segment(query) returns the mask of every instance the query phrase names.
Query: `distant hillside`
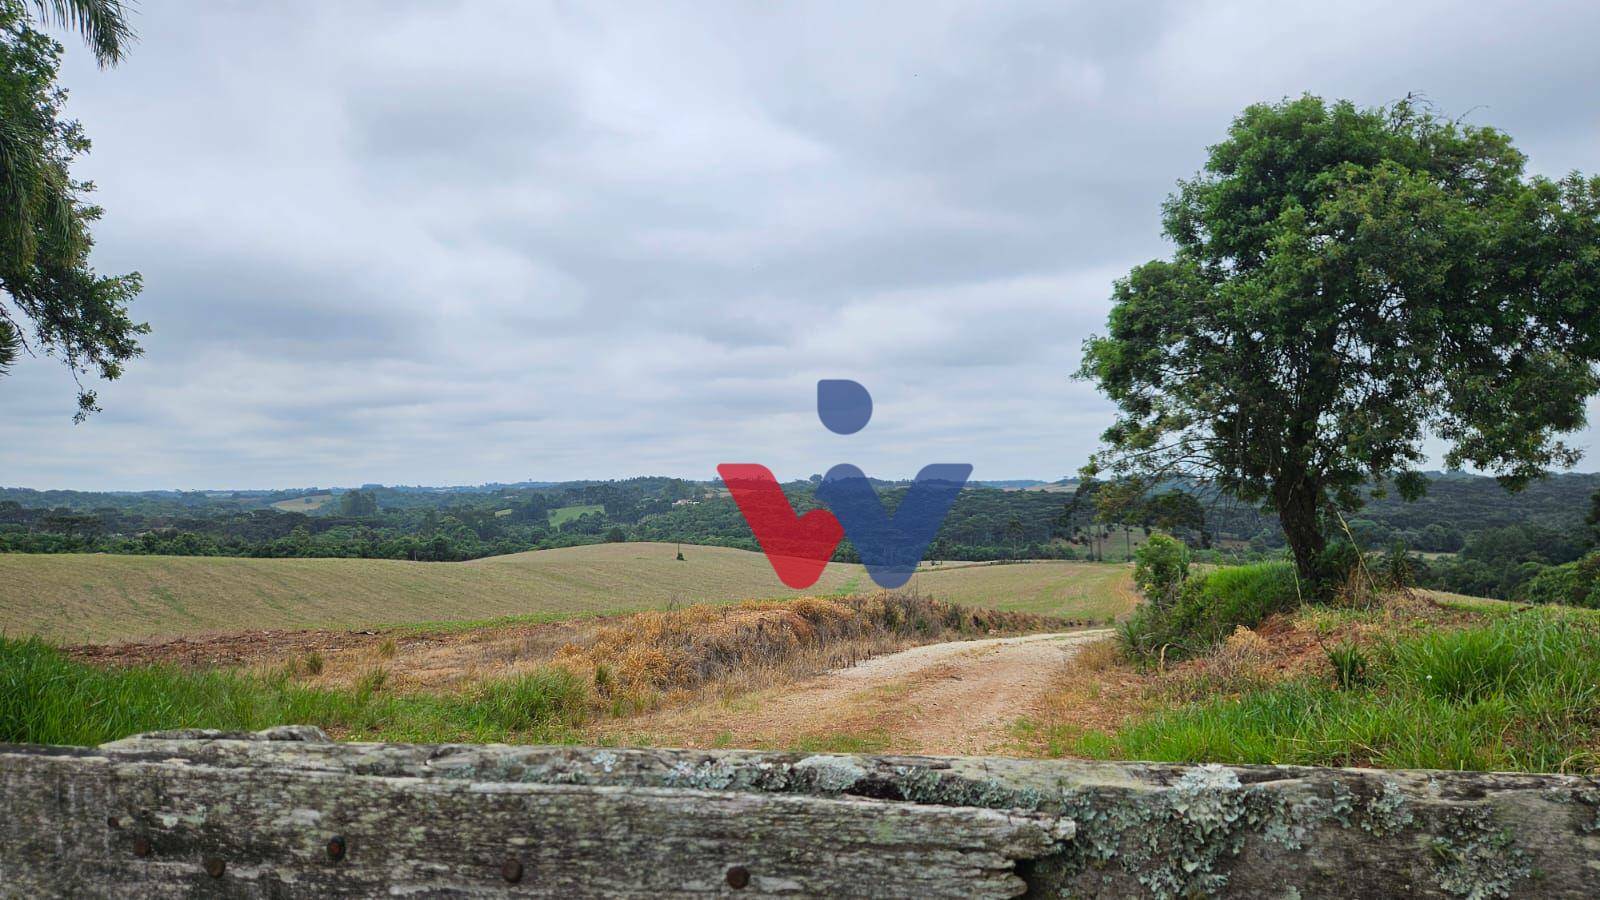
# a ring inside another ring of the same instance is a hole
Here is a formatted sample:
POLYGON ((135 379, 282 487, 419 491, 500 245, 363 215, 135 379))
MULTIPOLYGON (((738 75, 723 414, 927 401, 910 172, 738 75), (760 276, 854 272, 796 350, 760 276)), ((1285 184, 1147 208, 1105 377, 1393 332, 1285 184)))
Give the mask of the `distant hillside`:
MULTIPOLYGON (((754 539, 732 499, 713 482, 651 477, 602 482, 534 483, 457 488, 363 487, 355 494, 342 489, 109 493, 0 489, 0 551, 35 553, 87 552, 244 557, 349 557, 419 561, 453 561, 606 541, 657 541, 756 549, 754 539)), ((1393 496, 1377 497, 1347 519, 1359 542, 1383 547, 1398 539, 1417 551, 1446 552, 1458 549, 1475 533, 1504 526, 1535 525, 1565 532, 1580 526, 1600 485, 1600 474, 1558 474, 1511 495, 1490 478, 1451 473, 1430 473, 1428 495, 1412 504, 1393 496)), ((1103 551, 1092 483, 1022 479, 975 483, 961 493, 928 554, 934 558, 961 560, 1080 558, 1103 551)), ((1172 482, 1159 490, 1189 495, 1167 510, 1135 509, 1112 527, 1141 531, 1148 526, 1175 530, 1192 543, 1265 549, 1282 546, 1277 522, 1259 510, 1185 482, 1172 482)), ((814 483, 801 479, 783 487, 800 512, 816 507, 814 483)), ((891 509, 908 488, 905 482, 874 481, 891 509)), ((836 560, 856 560, 846 541, 836 560)))

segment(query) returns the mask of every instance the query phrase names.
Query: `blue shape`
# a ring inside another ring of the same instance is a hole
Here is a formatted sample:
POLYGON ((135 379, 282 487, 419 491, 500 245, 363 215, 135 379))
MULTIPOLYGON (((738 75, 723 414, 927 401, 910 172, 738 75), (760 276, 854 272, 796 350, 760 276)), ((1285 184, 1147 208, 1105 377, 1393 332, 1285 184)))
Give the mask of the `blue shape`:
POLYGON ((859 382, 843 379, 824 379, 817 382, 817 412, 822 423, 831 431, 844 435, 856 433, 867 425, 872 415, 872 400, 867 390, 859 382))
POLYGON ((900 588, 910 579, 973 469, 969 464, 934 464, 923 467, 890 519, 875 489, 861 470, 853 465, 839 464, 830 469, 815 493, 834 513, 875 583, 885 588, 900 588))

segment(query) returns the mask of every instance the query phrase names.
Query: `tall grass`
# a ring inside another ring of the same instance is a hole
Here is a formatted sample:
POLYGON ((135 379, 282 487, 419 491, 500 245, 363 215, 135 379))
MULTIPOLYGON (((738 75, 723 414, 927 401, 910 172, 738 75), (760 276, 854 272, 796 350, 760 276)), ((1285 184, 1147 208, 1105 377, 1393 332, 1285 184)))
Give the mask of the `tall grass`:
POLYGON ((286 673, 268 677, 219 671, 194 672, 166 666, 102 668, 74 661, 39 639, 0 639, 0 741, 92 745, 140 732, 184 728, 252 730, 288 723, 316 725, 343 734, 377 739, 431 742, 461 740, 485 741, 524 740, 555 741, 571 738, 569 729, 584 722, 587 698, 585 685, 572 673, 552 668, 485 682, 462 694, 391 695, 384 692, 382 670, 375 670, 351 690, 317 689, 294 684, 286 673))
POLYGON ((1340 765, 1418 768, 1582 772, 1600 771, 1600 627, 1558 610, 1537 610, 1463 630, 1389 641, 1376 647, 1362 680, 1343 687, 1326 680, 1302 678, 1233 699, 1213 699, 1154 715, 1113 735, 1082 735, 1065 751, 1096 757, 1165 761, 1340 765))
POLYGON ((1228 637, 1239 626, 1252 627, 1273 613, 1291 609, 1301 602, 1294 567, 1289 562, 1269 562, 1222 568, 1187 578, 1169 602, 1150 602, 1119 626, 1119 639, 1133 657, 1145 660, 1156 659, 1170 660, 1204 653, 1228 637))

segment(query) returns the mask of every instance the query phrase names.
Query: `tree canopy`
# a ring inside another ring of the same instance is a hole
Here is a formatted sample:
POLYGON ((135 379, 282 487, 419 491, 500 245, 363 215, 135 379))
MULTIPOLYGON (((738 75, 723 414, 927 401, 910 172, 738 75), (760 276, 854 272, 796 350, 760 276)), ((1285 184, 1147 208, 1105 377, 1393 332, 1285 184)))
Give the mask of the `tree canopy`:
MULTIPOLYGON (((149 330, 129 317, 126 304, 140 291, 140 275, 101 276, 90 265, 90 226, 103 211, 86 200, 94 185, 71 177, 70 164, 91 145, 77 122, 61 118, 66 94, 56 83, 63 46, 34 27, 28 7, 18 0, 0 0, 0 374, 6 373, 23 352, 58 357, 78 382, 78 421, 97 409, 95 392, 83 386, 81 376, 92 373, 109 380, 120 376, 123 364, 141 352, 136 338, 149 330)), ((32 8, 46 20, 78 30, 103 66, 118 62, 131 38, 123 5, 115 0, 36 0, 32 8)))
POLYGON ((1150 477, 1198 476, 1277 513, 1302 576, 1319 579, 1328 515, 1360 505, 1363 484, 1393 485, 1406 498, 1421 493, 1425 440, 1442 441, 1449 467, 1470 465, 1495 474, 1511 489, 1579 457, 1559 436, 1584 426, 1586 399, 1600 390, 1600 179, 1527 177, 1524 157, 1503 132, 1446 119, 1413 99, 1371 109, 1309 96, 1246 108, 1194 178, 1182 182, 1164 206, 1164 232, 1177 246, 1172 258, 1139 265, 1115 285, 1108 334, 1088 339, 1080 375, 1095 381, 1120 410, 1089 470, 1150 477))

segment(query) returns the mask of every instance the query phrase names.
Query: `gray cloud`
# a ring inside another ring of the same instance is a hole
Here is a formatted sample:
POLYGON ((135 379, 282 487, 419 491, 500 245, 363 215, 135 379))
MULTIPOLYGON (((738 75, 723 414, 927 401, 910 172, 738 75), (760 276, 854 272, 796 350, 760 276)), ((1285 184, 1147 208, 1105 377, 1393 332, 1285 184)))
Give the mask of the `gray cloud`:
POLYGON ((100 184, 99 268, 144 271, 149 354, 101 392, 106 413, 72 427, 70 380, 45 362, 28 362, 0 384, 0 482, 42 487, 124 488, 471 482, 666 473, 709 478, 718 462, 750 459, 799 476, 848 460, 875 474, 906 476, 930 461, 973 461, 979 478, 1056 477, 1076 469, 1110 418, 1108 404, 1071 378, 1083 338, 1103 326, 1111 279, 1163 251, 1158 205, 1245 104, 1311 91, 1376 104, 1420 90, 1445 110, 1509 129, 1540 173, 1596 169, 1600 65, 1587 42, 1600 20, 1592 4, 1164 3, 615 4, 503 3, 181 4, 151 0, 139 6, 140 44, 126 65, 103 73, 72 43, 63 77, 96 148, 81 170, 100 184), (819 377, 855 377, 874 391, 877 414, 867 430, 847 438, 824 431, 810 406, 819 377))

